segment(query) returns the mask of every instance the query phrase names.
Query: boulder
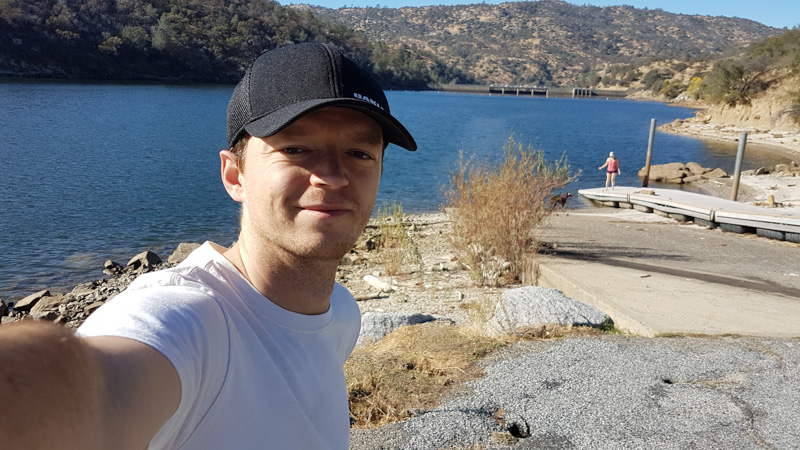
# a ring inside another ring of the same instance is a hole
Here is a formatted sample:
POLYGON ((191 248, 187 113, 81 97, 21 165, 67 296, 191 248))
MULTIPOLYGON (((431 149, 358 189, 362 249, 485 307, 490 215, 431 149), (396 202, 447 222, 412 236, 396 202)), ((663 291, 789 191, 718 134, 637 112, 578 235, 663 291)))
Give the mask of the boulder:
POLYGON ((659 170, 668 171, 681 171, 686 169, 685 164, 677 162, 670 163, 659 165, 651 166, 651 170, 654 168, 658 168, 659 170))
POLYGON ((127 269, 139 272, 140 273, 146 272, 153 268, 156 265, 161 263, 162 261, 159 256, 151 251, 145 251, 133 257, 127 264, 127 269))
POLYGON ((436 316, 425 314, 421 314, 374 312, 370 312, 363 313, 361 321, 361 331, 358 338, 357 345, 364 345, 377 342, 386 335, 403 326, 419 324, 437 320, 436 316))
POLYGON ((394 287, 390 283, 382 281, 373 275, 366 275, 362 277, 366 283, 382 292, 388 293, 393 291, 394 287))
POLYGON ((686 184, 704 180, 705 178, 701 175, 692 175, 683 179, 683 183, 686 184))
POLYGON ((9 308, 7 304, 1 299, 0 300, 0 317, 6 316, 8 314, 9 310, 9 308))
POLYGON ((178 264, 184 260, 193 251, 201 246, 201 244, 195 243, 180 243, 174 252, 169 256, 168 261, 170 263, 178 264))
POLYGON ((109 276, 116 276, 122 273, 123 267, 119 264, 109 259, 104 264, 103 273, 109 276))
POLYGON ((501 300, 496 304, 494 316, 489 320, 487 325, 490 332, 498 334, 517 334, 527 330, 545 325, 584 326, 599 327, 606 323, 609 318, 605 313, 594 307, 574 300, 564 295, 561 291, 537 286, 527 286, 504 291, 501 296, 501 300))
POLYGON ((720 168, 717 168, 703 174, 702 177, 705 179, 714 179, 726 177, 728 176, 727 172, 720 168))
POLYGON ((30 311, 42 298, 50 296, 50 290, 41 290, 22 299, 16 302, 13 308, 18 311, 30 311))
POLYGON ((707 172, 711 170, 703 167, 699 164, 694 162, 690 162, 686 163, 686 168, 690 171, 692 176, 702 175, 702 174, 707 172))
POLYGON ((774 168, 774 173, 782 174, 783 175, 791 175, 790 165, 786 164, 776 164, 774 168))
POLYGON ((35 319, 55 320, 55 319, 60 316, 60 306, 66 303, 73 297, 64 295, 57 295, 55 296, 50 296, 44 297, 33 306, 30 311, 30 316, 35 319))
POLYGON ((94 293, 96 289, 98 284, 95 280, 91 282, 84 283, 75 286, 71 292, 71 295, 75 297, 81 297, 90 295, 94 293))
POLYGON ((88 316, 104 304, 104 302, 102 301, 96 301, 84 307, 84 313, 88 316))
MULTIPOLYGON (((651 166, 650 170, 649 181, 679 184, 683 183, 682 179, 692 174, 682 163, 670 163, 668 164, 651 166)), ((642 168, 638 173, 639 178, 643 178, 646 169, 642 168)))

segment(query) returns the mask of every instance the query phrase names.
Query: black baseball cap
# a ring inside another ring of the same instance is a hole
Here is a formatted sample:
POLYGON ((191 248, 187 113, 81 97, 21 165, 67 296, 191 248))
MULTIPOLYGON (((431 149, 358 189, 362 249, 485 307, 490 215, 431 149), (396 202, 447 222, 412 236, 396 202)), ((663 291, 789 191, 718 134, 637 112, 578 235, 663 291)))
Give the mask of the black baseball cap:
POLYGON ((252 136, 264 138, 275 134, 308 112, 324 107, 337 106, 352 108, 368 115, 382 127, 385 143, 392 143, 411 151, 418 149, 414 139, 402 124, 390 114, 388 102, 383 91, 376 81, 356 63, 344 55, 341 50, 329 45, 317 43, 301 43, 278 48, 261 54, 252 64, 234 90, 228 108, 228 144, 230 149, 246 133, 252 136))

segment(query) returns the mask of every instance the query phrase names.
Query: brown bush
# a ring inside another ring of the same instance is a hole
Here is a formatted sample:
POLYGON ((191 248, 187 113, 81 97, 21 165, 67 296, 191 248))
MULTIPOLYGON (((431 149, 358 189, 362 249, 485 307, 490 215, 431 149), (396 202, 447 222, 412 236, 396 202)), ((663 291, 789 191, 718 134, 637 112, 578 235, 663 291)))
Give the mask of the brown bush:
POLYGON ((551 212, 546 202, 553 190, 562 187, 572 179, 565 156, 553 163, 545 161, 543 152, 517 143, 512 135, 503 148, 503 158, 498 164, 476 163, 465 159, 462 152, 457 171, 451 174, 451 184, 446 193, 447 207, 453 208, 454 225, 451 240, 461 263, 467 266, 472 277, 482 285, 503 285, 518 280, 522 270, 524 255, 535 252, 537 241, 533 231, 551 212))

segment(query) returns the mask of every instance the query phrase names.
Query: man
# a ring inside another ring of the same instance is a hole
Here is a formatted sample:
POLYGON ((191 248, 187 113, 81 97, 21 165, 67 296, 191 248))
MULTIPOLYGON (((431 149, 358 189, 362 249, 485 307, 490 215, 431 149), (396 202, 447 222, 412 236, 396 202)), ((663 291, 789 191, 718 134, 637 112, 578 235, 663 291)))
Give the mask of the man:
POLYGON ((0 416, 18 423, 2 432, 0 448, 133 448, 231 449, 290 448, 347 448, 349 433, 348 405, 342 366, 357 340, 361 317, 352 295, 334 281, 338 261, 353 245, 371 215, 382 171, 383 151, 389 142, 413 151, 417 146, 407 130, 390 114, 385 96, 374 80, 338 50, 321 44, 298 44, 261 54, 234 90, 228 110, 228 149, 220 152, 222 183, 231 197, 241 204, 241 232, 229 250, 207 242, 176 268, 141 276, 124 292, 94 313, 74 335, 58 327, 30 323, 0 328, 0 416))

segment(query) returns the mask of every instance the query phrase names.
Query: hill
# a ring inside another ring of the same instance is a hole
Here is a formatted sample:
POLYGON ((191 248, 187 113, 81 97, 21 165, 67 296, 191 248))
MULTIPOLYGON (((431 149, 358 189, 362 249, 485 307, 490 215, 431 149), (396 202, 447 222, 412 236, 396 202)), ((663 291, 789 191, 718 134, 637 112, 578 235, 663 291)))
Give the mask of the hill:
MULTIPOLYGON (((380 43, 370 42, 365 35, 343 25, 317 18, 310 13, 282 6, 273 0, 238 0, 221 2, 208 0, 44 0, 40 1, 0 0, 0 76, 14 76, 127 80, 171 80, 209 82, 236 82, 242 75, 245 67, 261 52, 286 44, 308 41, 328 42, 343 48, 347 54, 365 66, 374 67, 374 60, 382 62, 381 69, 374 72, 385 87, 424 87, 431 78, 428 71, 402 50, 387 51, 380 43)), ((446 71, 432 63, 432 69, 446 71)))
POLYGON ((671 14, 663 11, 620 6, 611 7, 575 6, 558 0, 411 8, 343 8, 334 10, 304 5, 282 6, 273 0, 234 0, 222 2, 207 0, 45 0, 34 2, 0 0, 0 76, 26 76, 126 80, 170 80, 231 83, 240 77, 245 66, 260 52, 293 42, 324 41, 342 47, 349 55, 371 69, 385 88, 424 89, 431 85, 453 83, 516 83, 569 86, 660 87, 660 82, 682 71, 680 66, 718 57, 745 45, 777 34, 781 31, 744 19, 671 14), (655 61, 671 61, 668 67, 641 68, 655 61))
POLYGON ((656 9, 638 9, 628 6, 597 7, 572 5, 558 0, 529 1, 494 4, 392 8, 369 7, 332 9, 302 5, 293 7, 365 33, 368 38, 405 46, 424 55, 428 55, 461 73, 468 74, 476 83, 563 85, 571 85, 583 75, 615 66, 618 84, 625 86, 636 78, 635 69, 648 61, 663 60, 689 61, 707 58, 717 58, 726 53, 777 34, 782 31, 746 19, 675 14, 656 9))

